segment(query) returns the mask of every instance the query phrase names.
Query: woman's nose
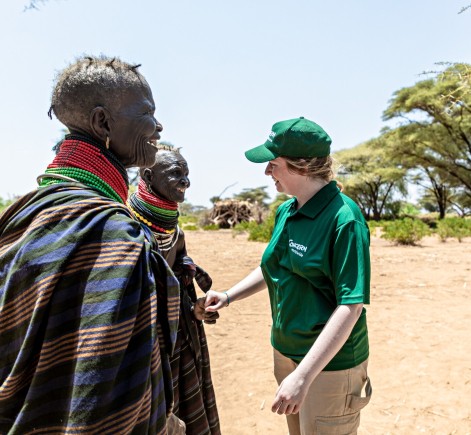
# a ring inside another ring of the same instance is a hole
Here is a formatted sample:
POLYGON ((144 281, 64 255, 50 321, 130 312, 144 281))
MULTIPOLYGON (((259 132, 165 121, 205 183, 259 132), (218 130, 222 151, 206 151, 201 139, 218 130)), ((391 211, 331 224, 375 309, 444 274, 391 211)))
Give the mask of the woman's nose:
POLYGON ((265 175, 271 175, 272 171, 272 168, 270 163, 268 163, 265 169, 265 175))

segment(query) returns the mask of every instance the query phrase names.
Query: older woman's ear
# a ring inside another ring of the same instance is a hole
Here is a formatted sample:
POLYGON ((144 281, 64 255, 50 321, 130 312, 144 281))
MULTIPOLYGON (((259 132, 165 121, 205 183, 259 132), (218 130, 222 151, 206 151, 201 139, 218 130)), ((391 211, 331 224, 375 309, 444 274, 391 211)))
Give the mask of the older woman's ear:
POLYGON ((154 175, 152 170, 149 168, 145 168, 141 173, 141 175, 146 185, 148 185, 152 184, 153 178, 154 175))
POLYGON ((95 136, 101 138, 105 143, 110 134, 110 113, 104 106, 98 106, 91 110, 90 117, 90 127, 92 131, 95 136))

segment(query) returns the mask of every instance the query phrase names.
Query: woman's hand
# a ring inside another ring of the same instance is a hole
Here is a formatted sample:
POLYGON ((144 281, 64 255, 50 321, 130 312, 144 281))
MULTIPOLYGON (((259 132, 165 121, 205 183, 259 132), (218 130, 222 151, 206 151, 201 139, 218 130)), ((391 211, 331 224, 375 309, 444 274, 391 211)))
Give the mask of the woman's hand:
POLYGON ((205 310, 205 303, 206 297, 202 297, 198 298, 194 304, 193 309, 194 317, 198 320, 204 321, 207 324, 215 324, 217 319, 219 318, 219 312, 209 312, 205 310))
POLYGON ((210 290, 206 294, 205 309, 209 312, 215 312, 228 305, 228 297, 226 293, 218 292, 210 290))
POLYGON ((289 415, 298 413, 301 406, 307 394, 310 385, 305 378, 299 375, 295 370, 284 379, 277 389, 272 406, 272 412, 289 415))

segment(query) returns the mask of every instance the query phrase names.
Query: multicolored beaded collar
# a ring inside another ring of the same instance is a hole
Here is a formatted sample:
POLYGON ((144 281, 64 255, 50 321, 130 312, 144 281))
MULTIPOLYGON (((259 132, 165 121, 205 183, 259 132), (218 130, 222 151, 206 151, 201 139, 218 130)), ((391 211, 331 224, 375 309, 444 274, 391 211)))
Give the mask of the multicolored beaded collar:
POLYGON ((89 138, 79 135, 73 135, 71 134, 66 136, 64 140, 60 145, 59 151, 53 161, 47 168, 39 183, 39 187, 44 187, 53 184, 74 181, 79 182, 96 189, 109 198, 124 204, 126 203, 128 192, 128 178, 126 170, 113 153, 112 153, 103 146, 89 138), (47 174, 51 175, 49 178, 47 174))
POLYGON ((129 207, 136 218, 151 228, 154 232, 162 234, 173 234, 177 228, 179 214, 178 209, 178 203, 164 199, 158 196, 153 192, 150 193, 148 188, 142 178, 139 183, 137 192, 130 195, 128 202, 129 207))

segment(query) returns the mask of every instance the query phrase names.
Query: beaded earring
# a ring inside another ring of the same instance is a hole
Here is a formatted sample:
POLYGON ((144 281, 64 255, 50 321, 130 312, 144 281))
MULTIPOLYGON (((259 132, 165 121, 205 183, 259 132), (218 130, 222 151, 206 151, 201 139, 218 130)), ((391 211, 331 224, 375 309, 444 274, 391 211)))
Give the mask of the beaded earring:
POLYGON ((154 194, 153 190, 150 183, 146 181, 145 184, 147 192, 151 194, 154 194))
POLYGON ((107 136, 105 145, 107 150, 108 148, 109 150, 110 141, 109 137, 107 136))

